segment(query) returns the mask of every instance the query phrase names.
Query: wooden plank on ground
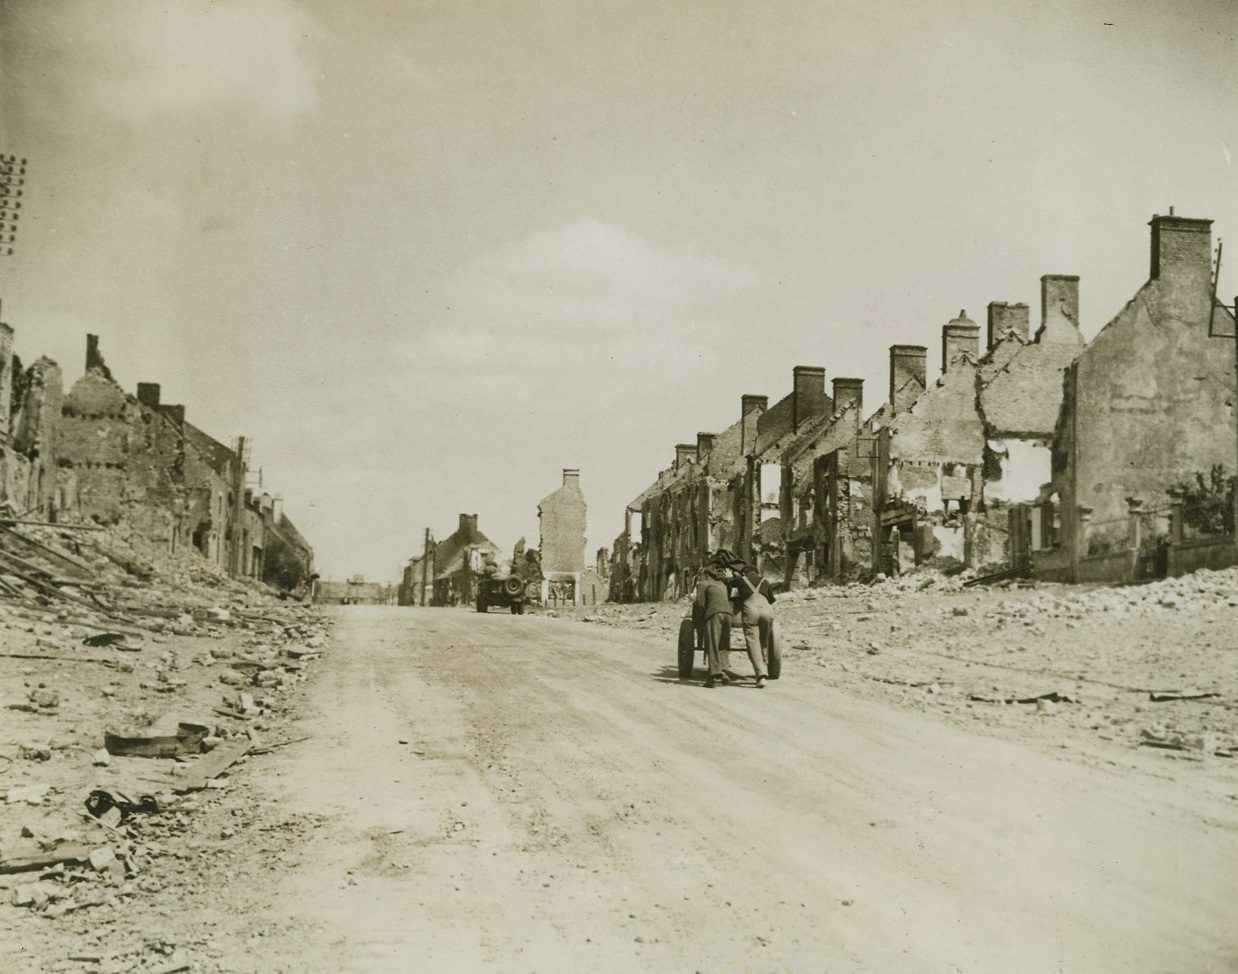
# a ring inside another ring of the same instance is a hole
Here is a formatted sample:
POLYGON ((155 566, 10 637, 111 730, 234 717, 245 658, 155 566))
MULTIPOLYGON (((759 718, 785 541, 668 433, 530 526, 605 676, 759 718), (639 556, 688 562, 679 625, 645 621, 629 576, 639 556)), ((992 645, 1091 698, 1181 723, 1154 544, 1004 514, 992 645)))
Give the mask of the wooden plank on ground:
POLYGON ((59 655, 18 653, 0 653, 0 658, 26 659, 56 661, 71 663, 93 663, 116 668, 119 664, 116 659, 89 657, 75 657, 59 655))
POLYGON ((50 557, 78 572, 88 579, 98 578, 98 571, 82 560, 45 542, 27 536, 11 528, 0 525, 0 537, 10 537, 39 552, 42 557, 50 557))
POLYGON ((63 862, 82 862, 90 859, 91 847, 78 843, 65 843, 49 851, 38 850, 22 852, 0 853, 0 873, 11 873, 29 871, 51 867, 63 862))
POLYGON ((194 763, 186 774, 173 781, 172 788, 178 794, 207 788, 207 782, 220 774, 242 757, 254 746, 254 742, 247 737, 222 743, 194 763))

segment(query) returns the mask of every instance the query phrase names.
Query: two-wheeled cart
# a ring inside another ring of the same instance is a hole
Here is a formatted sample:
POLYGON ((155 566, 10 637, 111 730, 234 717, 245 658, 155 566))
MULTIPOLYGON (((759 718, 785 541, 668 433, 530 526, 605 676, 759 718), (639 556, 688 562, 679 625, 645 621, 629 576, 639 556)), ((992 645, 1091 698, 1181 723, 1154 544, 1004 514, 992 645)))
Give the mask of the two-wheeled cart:
MULTIPOLYGON (((694 616, 690 613, 680 623, 677 649, 678 677, 685 680, 692 678, 697 652, 704 656, 705 650, 703 627, 695 623, 694 616)), ((723 620, 721 647, 723 651, 747 653, 741 620, 738 613, 723 620)), ((781 666, 781 652, 777 621, 771 624, 770 642, 765 650, 768 679, 775 680, 779 678, 781 666)))

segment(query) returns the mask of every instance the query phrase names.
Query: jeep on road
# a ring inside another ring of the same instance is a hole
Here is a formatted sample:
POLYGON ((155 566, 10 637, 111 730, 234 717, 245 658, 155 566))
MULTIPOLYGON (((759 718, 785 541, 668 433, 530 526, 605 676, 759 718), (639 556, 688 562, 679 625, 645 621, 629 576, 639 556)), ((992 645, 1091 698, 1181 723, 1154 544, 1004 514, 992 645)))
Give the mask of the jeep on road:
POLYGON ((525 602, 527 601, 526 584, 522 578, 517 575, 512 574, 503 577, 493 576, 484 576, 479 579, 476 606, 478 612, 487 612, 491 606, 501 607, 508 606, 512 614, 523 614, 525 602))

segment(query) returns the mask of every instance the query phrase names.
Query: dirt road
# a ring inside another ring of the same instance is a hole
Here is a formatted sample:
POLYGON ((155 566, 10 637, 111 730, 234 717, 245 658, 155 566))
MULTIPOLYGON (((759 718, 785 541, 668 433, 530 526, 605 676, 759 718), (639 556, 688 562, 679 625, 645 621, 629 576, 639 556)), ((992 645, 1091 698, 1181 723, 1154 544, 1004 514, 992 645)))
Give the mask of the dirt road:
POLYGON ((314 822, 250 898, 270 939, 252 944, 285 971, 380 971, 1021 972, 1238 971, 1238 808, 1223 795, 1157 774, 1072 761, 1047 749, 968 733, 933 717, 855 698, 829 686, 824 669, 785 663, 783 679, 760 691, 750 683, 714 690, 676 680, 668 635, 592 626, 559 618, 352 606, 339 612, 334 646, 304 688, 300 732, 313 737, 268 755, 258 794, 272 826, 314 822))

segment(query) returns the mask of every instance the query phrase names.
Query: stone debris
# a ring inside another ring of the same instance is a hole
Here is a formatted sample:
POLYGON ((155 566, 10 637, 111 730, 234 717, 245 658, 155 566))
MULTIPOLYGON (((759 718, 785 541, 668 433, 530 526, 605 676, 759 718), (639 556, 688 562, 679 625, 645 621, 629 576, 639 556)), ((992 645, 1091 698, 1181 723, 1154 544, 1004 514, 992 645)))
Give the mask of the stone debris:
MULTIPOLYGON (((1238 567, 1126 586, 1071 585, 926 567, 868 584, 828 585, 779 593, 775 608, 783 651, 784 679, 794 681, 797 671, 824 675, 833 686, 861 695, 897 696, 899 704, 937 713, 947 720, 1021 737, 1053 737, 1055 747, 1066 732, 1129 749, 1153 748, 1140 733, 1142 708, 1154 708, 1171 730, 1170 745, 1215 736, 1215 755, 1238 753, 1238 671, 1230 659, 1238 616, 1238 567)), ((687 615, 690 598, 669 602, 560 608, 562 619, 596 618, 602 624, 646 631, 665 641, 670 663, 675 638, 664 635, 687 615)))
MULTIPOLYGON (((40 571, 21 569, 35 581, 14 577, 0 555, 0 685, 5 687, 8 748, 0 757, 0 873, 20 880, 0 881, 0 909, 27 912, 52 921, 98 910, 102 924, 112 923, 134 899, 163 897, 172 885, 194 880, 196 857, 214 855, 194 835, 241 836, 240 820, 200 833, 194 821, 223 800, 222 789, 251 756, 288 742, 262 747, 266 727, 282 720, 282 695, 302 681, 329 644, 329 629, 314 608, 284 597, 251 580, 229 578, 189 550, 178 554, 134 548, 141 540, 116 528, 89 532, 58 526, 22 530, 36 545, 12 539, 14 529, 0 529, 0 553, 10 545, 40 571), (220 696, 221 674, 237 684, 220 696)), ((74 950, 74 969, 108 972, 199 969, 173 945, 161 944, 129 952, 74 950)), ((53 969, 67 968, 63 953, 53 969)))
POLYGON ((52 789, 52 785, 39 783, 13 787, 9 788, 4 795, 7 804, 16 804, 22 802, 34 805, 41 804, 52 789))
POLYGON ((44 710, 51 710, 60 706, 60 694, 56 691, 40 686, 28 692, 28 699, 34 707, 44 710))
POLYGON ((1218 736, 1213 733, 1192 734, 1176 732, 1158 724, 1154 724, 1140 731, 1143 745, 1183 751, 1192 751, 1208 754, 1214 754, 1224 751, 1223 756, 1228 756, 1230 748, 1221 748, 1218 736))

